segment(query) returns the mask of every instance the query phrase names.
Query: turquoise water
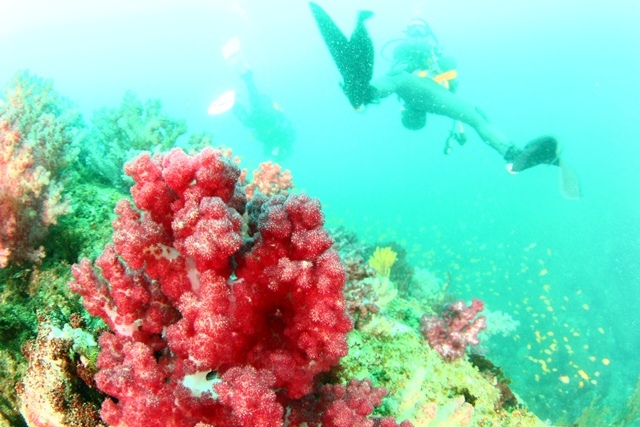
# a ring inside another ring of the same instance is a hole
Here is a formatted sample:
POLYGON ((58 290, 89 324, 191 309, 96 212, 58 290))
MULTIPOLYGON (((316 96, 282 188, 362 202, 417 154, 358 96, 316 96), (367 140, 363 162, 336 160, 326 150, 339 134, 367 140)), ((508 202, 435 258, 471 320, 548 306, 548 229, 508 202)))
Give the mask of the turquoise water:
POLYGON ((347 33, 353 28, 357 9, 368 8, 376 14, 367 24, 377 50, 376 76, 384 74, 390 65, 379 55, 383 43, 401 36, 407 20, 417 16, 427 19, 449 55, 456 57, 460 79, 459 94, 477 104, 518 146, 541 134, 553 134, 561 141, 564 157, 578 173, 584 196, 579 202, 562 199, 558 191, 558 170, 541 166, 513 177, 504 171, 503 161, 469 129, 470 142, 446 156, 441 153, 451 120, 430 115, 426 129, 414 132, 401 128, 398 103, 392 96, 361 114, 354 113, 338 87, 339 77, 304 1, 124 2, 5 2, 0 10, 4 18, 0 33, 0 81, 7 82, 18 69, 27 68, 39 76, 52 79, 57 91, 76 102, 86 118, 101 106, 118 106, 125 91, 131 89, 142 99, 159 98, 168 116, 187 119, 190 131, 213 131, 219 144, 230 145, 250 169, 264 159, 261 147, 231 114, 208 116, 206 107, 223 91, 241 87, 241 81, 220 55, 220 48, 230 37, 239 36, 258 85, 281 105, 298 130, 293 156, 280 163, 291 170, 297 188, 323 200, 330 225, 344 224, 369 243, 394 239, 406 247, 412 262, 442 276, 452 273, 452 289, 462 298, 478 297, 486 301, 489 310, 507 312, 521 323, 516 334, 491 347, 488 354, 513 380, 513 388, 542 419, 557 419, 564 409, 573 418, 598 395, 607 406, 616 407, 630 395, 640 372, 638 313, 640 309, 640 148, 640 25, 640 7, 636 2, 620 0, 586 6, 578 1, 555 2, 461 1, 433 2, 341 2, 334 0, 321 3, 347 33))

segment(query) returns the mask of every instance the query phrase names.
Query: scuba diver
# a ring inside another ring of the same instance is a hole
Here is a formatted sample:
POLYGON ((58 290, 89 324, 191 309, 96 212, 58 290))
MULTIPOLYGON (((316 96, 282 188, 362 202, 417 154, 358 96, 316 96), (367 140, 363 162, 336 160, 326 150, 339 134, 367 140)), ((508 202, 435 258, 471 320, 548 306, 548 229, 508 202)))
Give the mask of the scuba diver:
MULTIPOLYGON (((411 20, 405 31, 405 38, 398 40, 393 52, 393 64, 388 74, 373 80, 374 49, 373 44, 364 24, 374 13, 362 10, 358 15, 356 27, 349 39, 343 34, 328 14, 316 3, 311 2, 310 7, 322 36, 343 78, 342 89, 355 111, 363 111, 367 105, 379 103, 382 99, 395 93, 402 102, 401 120, 404 127, 411 130, 421 130, 426 124, 428 113, 450 117, 455 121, 444 152, 449 153, 452 139, 463 145, 467 140, 461 123, 469 125, 476 131, 483 141, 495 150, 505 159, 507 171, 516 173, 540 164, 563 166, 559 158, 558 141, 552 136, 542 136, 530 142, 522 149, 513 144, 487 117, 479 108, 455 94, 457 84, 455 66, 455 61, 442 55, 442 48, 438 40, 425 21, 418 19, 411 20)), ((570 199, 580 197, 576 176, 568 169, 562 167, 563 194, 570 199)))
MULTIPOLYGON (((429 78, 454 94, 458 84, 457 80, 456 61, 451 57, 443 56, 443 49, 439 41, 426 21, 418 18, 410 21, 404 31, 405 37, 389 41, 382 47, 382 56, 386 59, 390 59, 392 63, 390 74, 396 74, 402 72, 412 73, 421 78, 429 78), (392 58, 386 58, 385 51, 389 46, 393 46, 392 58)), ((467 141, 462 122, 458 120, 454 120, 448 137, 445 142, 444 153, 449 154, 452 148, 452 142, 456 141, 460 145, 464 145, 467 141)), ((425 122, 423 125, 421 115, 413 115, 410 110, 402 108, 402 124, 409 129, 421 129, 426 123, 426 113, 424 118, 425 122)))
POLYGON ((227 63, 237 71, 244 83, 248 97, 246 105, 242 103, 236 102, 236 93, 232 90, 224 93, 210 105, 208 112, 213 115, 220 114, 230 109, 245 127, 249 128, 252 132, 253 137, 262 143, 265 155, 279 159, 283 159, 291 154, 292 144, 295 139, 295 129, 280 107, 267 95, 259 91, 253 78, 253 73, 245 59, 242 53, 239 39, 233 38, 223 46, 222 51, 223 56, 227 63))

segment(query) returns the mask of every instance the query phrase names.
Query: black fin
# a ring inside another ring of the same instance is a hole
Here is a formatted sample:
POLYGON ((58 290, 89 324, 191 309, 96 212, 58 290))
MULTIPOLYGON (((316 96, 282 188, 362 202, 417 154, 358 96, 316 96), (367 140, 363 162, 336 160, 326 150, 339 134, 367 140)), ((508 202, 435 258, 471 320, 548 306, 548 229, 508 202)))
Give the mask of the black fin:
POLYGON ((537 165, 541 164, 559 165, 558 152, 558 142, 554 137, 548 136, 542 136, 529 142, 519 154, 513 159, 512 170, 514 172, 519 172, 537 165))
POLYGON ((370 84, 373 75, 374 55, 374 49, 373 44, 364 24, 366 20, 374 14, 369 11, 359 11, 356 27, 350 39, 346 37, 327 13, 316 3, 310 2, 310 7, 319 29, 333 59, 343 78, 342 89, 354 108, 359 108, 371 102, 373 98, 373 91, 370 84))

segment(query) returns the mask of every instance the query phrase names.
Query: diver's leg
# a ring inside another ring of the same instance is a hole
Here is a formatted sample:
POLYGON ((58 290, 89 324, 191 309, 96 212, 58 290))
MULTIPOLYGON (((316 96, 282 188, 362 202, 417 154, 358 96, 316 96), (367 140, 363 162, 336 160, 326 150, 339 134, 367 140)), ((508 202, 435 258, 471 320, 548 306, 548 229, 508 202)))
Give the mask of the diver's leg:
POLYGON ((539 164, 549 164, 558 166, 562 164, 558 156, 558 144, 555 138, 548 136, 537 138, 526 145, 524 149, 520 149, 509 141, 507 137, 495 126, 488 119, 479 109, 469 102, 450 92, 432 80, 423 78, 407 73, 400 73, 388 75, 372 83, 378 94, 377 100, 395 93, 405 102, 405 108, 418 112, 426 111, 433 114, 444 115, 472 126, 483 140, 487 144, 496 150, 508 162, 507 167, 510 172, 514 173, 530 168, 539 164))
POLYGON ((483 141, 500 153, 503 157, 514 144, 510 142, 504 133, 488 120, 484 114, 475 106, 466 100, 450 92, 433 81, 429 80, 424 82, 431 92, 432 102, 427 111, 432 113, 447 116, 467 124, 474 128, 483 141))
MULTIPOLYGON (((406 86, 405 76, 410 75, 405 72, 393 72, 377 79, 371 83, 372 103, 379 103, 380 100, 389 96, 395 93, 399 95, 402 91, 403 85, 406 86)), ((412 130, 421 130, 426 124, 426 110, 423 108, 414 108, 406 102, 402 108, 401 113, 401 118, 403 126, 407 129, 412 130)))
POLYGON ((374 103, 379 102, 379 100, 387 97, 394 93, 397 93, 398 89, 404 84, 404 77, 407 73, 404 72, 400 73, 391 73, 383 76, 377 79, 370 84, 374 89, 374 103))
POLYGON ((237 103, 233 106, 232 110, 234 114, 243 125, 247 127, 251 127, 252 123, 251 122, 251 116, 247 110, 244 106, 238 103, 237 103))
POLYGON ((394 92, 404 101, 406 107, 431 113, 446 116, 469 125, 474 128, 483 141, 500 153, 503 157, 514 146, 508 139, 496 126, 489 122, 482 112, 471 103, 452 93, 429 78, 423 78, 407 73, 400 73, 395 75, 389 75, 381 80, 380 93, 385 96, 394 92))
POLYGON ((259 95, 260 93, 258 90, 253 77, 253 73, 250 69, 240 75, 242 76, 241 77, 244 82, 247 89, 247 91, 250 97, 254 97, 259 95))
POLYGON ((554 137, 546 136, 537 138, 527 144, 524 149, 520 149, 510 142, 502 132, 487 119, 481 111, 470 103, 446 90, 432 81, 425 81, 423 86, 427 89, 425 93, 430 92, 432 102, 429 111, 438 114, 445 115, 469 124, 474 128, 485 142, 499 152, 508 163, 507 168, 510 172, 515 173, 542 164, 561 165, 558 156, 558 142, 554 137))

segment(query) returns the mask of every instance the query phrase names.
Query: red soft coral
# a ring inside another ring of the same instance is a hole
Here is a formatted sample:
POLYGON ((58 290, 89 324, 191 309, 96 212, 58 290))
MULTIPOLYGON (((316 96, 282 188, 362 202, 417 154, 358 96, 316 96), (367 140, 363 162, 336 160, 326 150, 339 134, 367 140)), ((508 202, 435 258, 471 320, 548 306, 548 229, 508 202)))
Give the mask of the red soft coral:
POLYGON ((167 425, 178 426, 210 425, 230 426, 281 425, 284 404, 310 393, 317 375, 328 370, 347 353, 346 335, 352 326, 343 304, 344 272, 337 254, 330 249, 332 240, 323 228, 323 217, 319 202, 306 196, 256 197, 248 206, 238 178, 241 172, 219 151, 208 148, 192 157, 178 149, 152 157, 145 153, 127 165, 125 170, 137 181, 131 191, 137 210, 124 200, 117 205, 113 242, 95 264, 103 270, 100 277, 86 259, 74 267, 71 289, 81 294, 90 313, 104 319, 113 331, 102 335, 96 384, 116 400, 106 399, 101 413, 106 422, 113 425, 167 425), (242 234, 245 209, 249 211, 247 228, 249 237, 242 234))

